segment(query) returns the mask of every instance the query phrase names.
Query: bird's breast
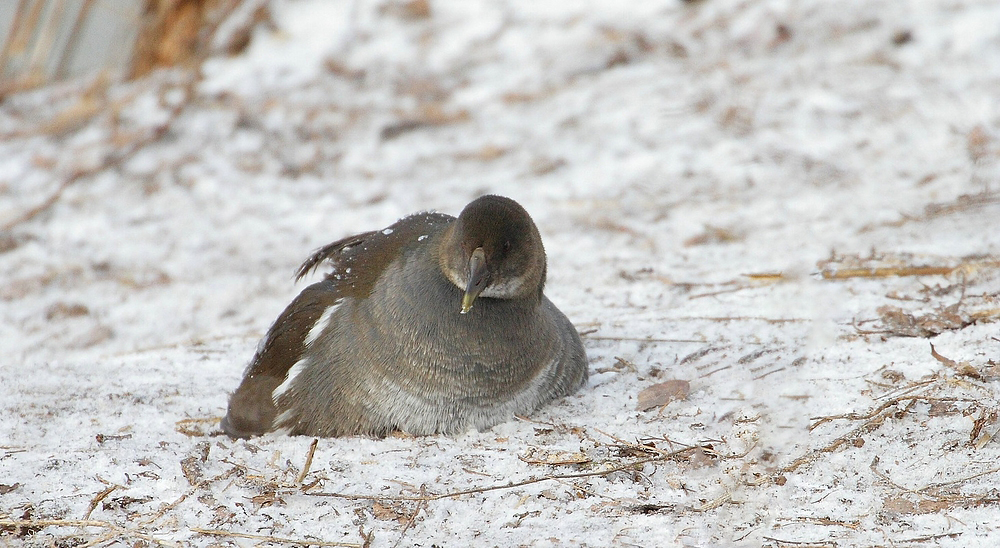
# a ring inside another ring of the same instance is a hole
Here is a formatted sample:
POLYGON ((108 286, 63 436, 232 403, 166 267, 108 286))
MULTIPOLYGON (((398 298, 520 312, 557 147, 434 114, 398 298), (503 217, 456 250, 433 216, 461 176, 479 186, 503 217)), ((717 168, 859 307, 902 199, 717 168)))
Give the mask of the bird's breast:
POLYGON ((517 390, 529 384, 537 372, 551 363, 558 351, 544 321, 539 321, 539 310, 506 300, 483 298, 468 314, 459 314, 462 292, 433 267, 403 263, 387 270, 374 287, 370 297, 357 303, 352 318, 355 341, 363 348, 371 367, 378 369, 388 381, 407 387, 418 387, 424 394, 454 397, 484 397, 517 390))

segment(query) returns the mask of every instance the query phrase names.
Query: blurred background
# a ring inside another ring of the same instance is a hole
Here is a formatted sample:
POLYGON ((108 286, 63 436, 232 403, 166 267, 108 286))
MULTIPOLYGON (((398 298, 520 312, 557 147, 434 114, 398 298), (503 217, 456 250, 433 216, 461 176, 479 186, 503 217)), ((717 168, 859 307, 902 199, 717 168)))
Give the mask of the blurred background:
MULTIPOLYGON (((141 77, 155 68, 188 63, 209 45, 206 40, 215 37, 211 29, 239 9, 264 9, 263 1, 225 0, 11 0, 0 4, 0 78, 2 95, 62 80, 106 71, 114 79, 141 77)), ((234 53, 246 46, 249 36, 245 28, 225 44, 218 44, 234 53)))

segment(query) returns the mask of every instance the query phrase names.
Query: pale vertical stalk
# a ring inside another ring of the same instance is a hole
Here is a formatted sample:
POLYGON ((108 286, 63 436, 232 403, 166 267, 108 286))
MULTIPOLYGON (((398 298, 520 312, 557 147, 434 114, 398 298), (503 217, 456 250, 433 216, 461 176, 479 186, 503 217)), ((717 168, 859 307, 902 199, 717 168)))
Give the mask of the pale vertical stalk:
POLYGON ((0 51, 0 78, 2 78, 19 33, 18 22, 25 14, 30 0, 20 0, 14 16, 5 42, 3 47, 0 51))
POLYGON ((80 32, 93 6, 94 0, 84 0, 78 12, 65 44, 62 50, 59 61, 54 72, 54 79, 58 80, 66 77, 69 63, 74 53, 78 50, 77 43, 80 38, 80 32))
POLYGON ((51 57, 51 51, 58 35, 59 23, 65 8, 65 0, 54 0, 45 20, 41 27, 25 72, 28 78, 39 81, 45 81, 45 67, 47 62, 51 57))

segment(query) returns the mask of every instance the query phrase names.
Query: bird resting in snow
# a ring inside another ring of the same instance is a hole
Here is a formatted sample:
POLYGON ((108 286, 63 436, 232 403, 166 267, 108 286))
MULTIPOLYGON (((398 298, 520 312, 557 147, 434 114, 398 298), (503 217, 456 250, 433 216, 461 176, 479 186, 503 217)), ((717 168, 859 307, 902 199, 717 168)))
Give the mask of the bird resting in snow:
POLYGON ((397 429, 416 435, 485 429, 519 414, 528 414, 550 401, 576 391, 588 378, 587 361, 581 340, 571 322, 542 294, 546 275, 546 257, 540 235, 528 213, 514 200, 488 194, 469 203, 457 218, 439 213, 418 213, 402 219, 387 228, 341 239, 318 250, 298 269, 297 280, 327 261, 334 267, 324 279, 305 288, 280 315, 261 342, 230 402, 221 426, 228 436, 243 438, 274 431, 313 436, 385 435, 397 429))

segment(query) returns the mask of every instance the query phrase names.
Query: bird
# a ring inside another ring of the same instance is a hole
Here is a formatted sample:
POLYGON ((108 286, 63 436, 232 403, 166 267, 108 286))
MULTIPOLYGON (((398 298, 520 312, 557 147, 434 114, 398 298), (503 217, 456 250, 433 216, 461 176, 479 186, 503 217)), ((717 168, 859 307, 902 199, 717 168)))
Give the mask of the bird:
POLYGON ((543 294, 548 263, 539 231, 527 211, 513 199, 487 194, 469 203, 457 217, 429 211, 408 216, 385 228, 343 238, 316 250, 296 271, 296 282, 326 262, 332 267, 322 280, 307 287, 283 310, 259 344, 236 390, 232 393, 220 428, 231 438, 247 438, 271 432, 322 437, 364 435, 379 438, 399 431, 416 436, 482 431, 519 415, 528 415, 550 401, 576 392, 588 380, 588 362, 580 336, 568 318, 543 294))

